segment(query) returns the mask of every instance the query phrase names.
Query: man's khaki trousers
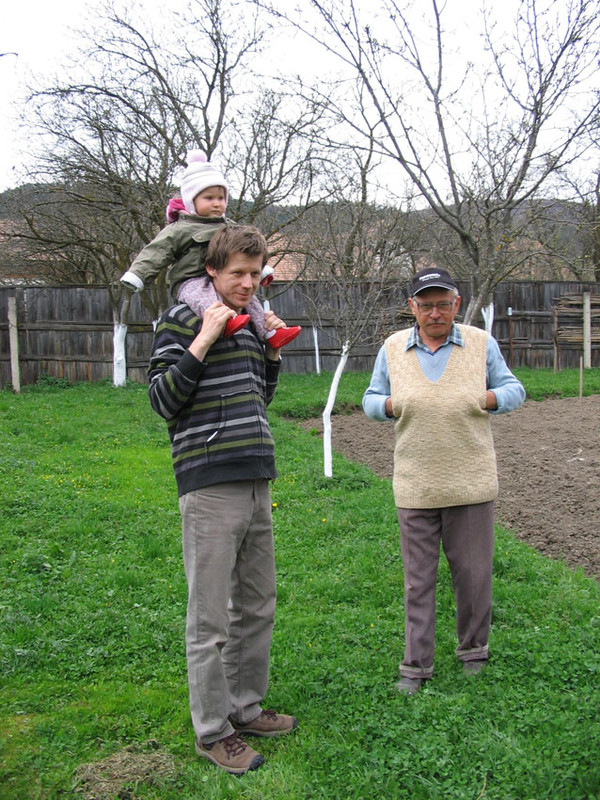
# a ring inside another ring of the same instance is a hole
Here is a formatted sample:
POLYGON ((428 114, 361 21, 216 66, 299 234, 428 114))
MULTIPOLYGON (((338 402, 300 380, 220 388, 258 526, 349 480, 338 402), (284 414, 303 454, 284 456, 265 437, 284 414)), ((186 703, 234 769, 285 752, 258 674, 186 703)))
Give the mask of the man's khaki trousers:
POLYGON ((228 716, 243 724, 258 716, 268 685, 269 661, 276 597, 271 501, 267 479, 218 484, 185 494, 180 499, 184 562, 188 588, 186 645, 191 718, 197 738, 204 743, 211 743, 234 732, 228 716))

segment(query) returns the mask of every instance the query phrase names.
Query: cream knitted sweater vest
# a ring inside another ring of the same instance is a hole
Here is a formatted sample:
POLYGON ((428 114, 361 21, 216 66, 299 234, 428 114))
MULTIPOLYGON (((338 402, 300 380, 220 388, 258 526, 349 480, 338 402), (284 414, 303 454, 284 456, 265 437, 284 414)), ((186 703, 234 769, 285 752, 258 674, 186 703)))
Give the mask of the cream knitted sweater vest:
POLYGON ((405 351, 410 332, 406 330, 394 334, 386 340, 385 345, 390 380, 396 437, 393 486, 396 505, 403 508, 435 508, 488 502, 497 496, 498 488, 495 456, 489 414, 485 409, 487 334, 474 327, 458 325, 466 346, 454 346, 443 375, 434 383, 425 377, 414 348, 405 351))

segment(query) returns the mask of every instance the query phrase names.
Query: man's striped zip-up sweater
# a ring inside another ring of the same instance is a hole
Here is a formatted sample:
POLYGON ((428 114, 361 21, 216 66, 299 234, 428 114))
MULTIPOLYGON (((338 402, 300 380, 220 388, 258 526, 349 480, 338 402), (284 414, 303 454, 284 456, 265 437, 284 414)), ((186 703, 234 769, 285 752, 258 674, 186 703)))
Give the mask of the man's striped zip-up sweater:
POLYGON ((168 309, 157 322, 148 371, 150 381, 149 394, 152 408, 166 420, 171 441, 173 464, 179 496, 212 484, 260 478, 271 479, 276 477, 273 440, 266 416, 266 407, 274 395, 278 379, 280 363, 267 360, 262 346, 250 326, 227 338, 220 337, 210 349, 204 362, 199 361, 187 350, 201 327, 201 321, 186 304, 168 309))

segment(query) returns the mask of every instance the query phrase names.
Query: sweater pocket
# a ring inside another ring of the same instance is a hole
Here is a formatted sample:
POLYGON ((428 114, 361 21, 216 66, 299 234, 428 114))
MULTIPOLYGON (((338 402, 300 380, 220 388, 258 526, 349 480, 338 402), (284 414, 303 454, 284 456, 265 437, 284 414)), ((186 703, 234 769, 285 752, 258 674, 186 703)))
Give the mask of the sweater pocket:
POLYGON ((479 392, 477 396, 477 411, 476 416, 486 415, 490 412, 486 409, 487 398, 487 394, 485 389, 483 392, 479 392))
POLYGON ((212 450, 234 455, 260 451, 264 442, 266 417, 264 410, 264 404, 258 392, 250 389, 223 394, 220 399, 220 413, 213 430, 207 432, 205 444, 207 454, 212 450))

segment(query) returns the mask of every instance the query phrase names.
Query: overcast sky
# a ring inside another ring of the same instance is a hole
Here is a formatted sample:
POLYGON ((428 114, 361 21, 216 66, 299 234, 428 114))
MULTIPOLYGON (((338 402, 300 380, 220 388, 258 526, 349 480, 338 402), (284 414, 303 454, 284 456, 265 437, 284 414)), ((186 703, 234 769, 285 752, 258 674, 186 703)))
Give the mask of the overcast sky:
MULTIPOLYGON (((22 5, 18 2, 5 0, 0 17, 0 53, 5 53, 0 60, 0 191, 16 186, 19 182, 15 166, 19 164, 19 149, 27 151, 27 141, 20 142, 16 119, 22 106, 23 85, 32 72, 54 74, 64 56, 77 47, 69 28, 84 28, 84 21, 91 9, 98 8, 102 0, 53 0, 30 0, 22 5)), ((307 72, 315 71, 315 56, 307 57, 309 46, 305 41, 301 47, 288 43, 286 47, 276 40, 275 51, 270 54, 274 64, 283 59, 288 67, 296 68, 290 59, 296 54, 298 58, 298 68, 307 72)), ((151 13, 164 7, 165 0, 139 0, 140 4, 151 13)), ((460 8, 481 0, 449 0, 460 8)), ((296 5, 295 0, 278 0, 279 9, 296 5)))
MULTIPOLYGON (((76 43, 68 28, 82 28, 91 10, 100 7, 102 0, 30 0, 22 5, 14 0, 5 0, 0 17, 0 53, 7 54, 0 57, 0 192, 19 184, 19 176, 14 167, 19 164, 19 150, 27 152, 28 141, 19 141, 16 118, 22 107, 23 84, 32 73, 53 75, 65 56, 76 49, 76 43)), ((446 10, 447 23, 461 33, 451 45, 459 43, 463 57, 468 50, 471 58, 476 51, 481 52, 481 41, 472 26, 477 27, 475 22, 482 0, 448 0, 446 10)), ((280 61, 290 68, 316 73, 323 54, 316 55, 316 48, 309 54, 306 41, 300 42, 297 36, 288 42, 276 41, 275 51, 271 50, 262 67, 268 67, 267 61, 276 65, 280 61), (296 55, 297 65, 292 59, 296 55)), ((164 11, 166 0, 137 0, 149 14, 164 11)), ((419 2, 414 6, 416 22, 429 16, 429 4, 425 5, 419 14, 419 2)), ((503 11, 511 18, 516 0, 504 0, 503 11)), ((280 9, 297 5, 297 0, 276 0, 280 9)), ((494 1, 488 0, 489 8, 495 8, 494 1)), ((364 0, 368 7, 371 0, 364 0)))
POLYGON ((16 53, 17 55, 3 55, 0 59, 0 190, 11 188, 18 183, 12 170, 17 160, 17 130, 14 120, 19 111, 23 80, 33 71, 53 70, 60 57, 74 46, 67 30, 71 26, 80 24, 88 3, 71 0, 29 0, 25 3, 4 1, 0 17, 0 53, 16 53))
MULTIPOLYGON (((30 0, 22 6, 19 2, 5 0, 0 15, 0 53, 5 53, 0 60, 0 192, 19 184, 14 168, 19 162, 18 149, 21 144, 26 151, 27 142, 18 142, 17 119, 19 111, 22 107, 23 85, 32 72, 54 74, 66 54, 76 49, 76 40, 70 29, 84 28, 85 20, 93 9, 102 7, 102 0, 53 0, 30 0)), ((139 4, 150 13, 164 9, 165 0, 138 0, 139 4)), ((295 48, 280 49, 279 58, 283 52, 288 65, 295 48)), ((306 65, 306 42, 303 48, 298 48, 297 55, 306 65)), ((295 0, 279 0, 280 8, 284 8, 286 4, 295 5, 295 0)))

